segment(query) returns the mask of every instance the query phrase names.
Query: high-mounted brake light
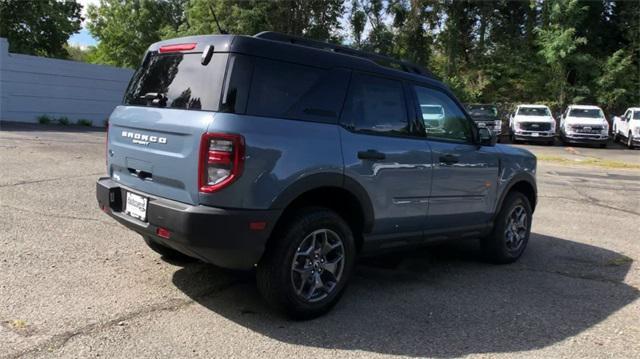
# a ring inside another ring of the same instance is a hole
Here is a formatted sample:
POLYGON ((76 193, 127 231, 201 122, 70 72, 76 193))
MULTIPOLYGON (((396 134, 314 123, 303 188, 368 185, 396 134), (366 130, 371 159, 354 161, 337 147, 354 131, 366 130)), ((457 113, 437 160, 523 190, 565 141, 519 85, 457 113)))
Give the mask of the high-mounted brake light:
POLYGON ((200 147, 199 169, 198 173, 199 183, 198 183, 200 192, 209 193, 217 191, 227 186, 240 176, 243 168, 245 145, 243 137, 239 135, 212 133, 206 133, 202 135, 200 147))
POLYGON ((163 46, 159 48, 159 52, 162 53, 176 52, 187 51, 195 49, 195 48, 197 44, 195 43, 187 43, 183 44, 176 44, 163 46))

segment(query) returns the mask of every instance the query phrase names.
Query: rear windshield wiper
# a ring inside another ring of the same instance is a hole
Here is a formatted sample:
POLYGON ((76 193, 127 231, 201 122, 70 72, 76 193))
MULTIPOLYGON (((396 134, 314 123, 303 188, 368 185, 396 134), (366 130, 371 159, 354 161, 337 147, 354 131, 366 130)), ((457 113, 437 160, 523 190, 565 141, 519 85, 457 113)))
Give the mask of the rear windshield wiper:
POLYGON ((139 97, 147 102, 147 106, 148 105, 159 107, 166 107, 167 99, 166 95, 163 93, 149 92, 139 97))

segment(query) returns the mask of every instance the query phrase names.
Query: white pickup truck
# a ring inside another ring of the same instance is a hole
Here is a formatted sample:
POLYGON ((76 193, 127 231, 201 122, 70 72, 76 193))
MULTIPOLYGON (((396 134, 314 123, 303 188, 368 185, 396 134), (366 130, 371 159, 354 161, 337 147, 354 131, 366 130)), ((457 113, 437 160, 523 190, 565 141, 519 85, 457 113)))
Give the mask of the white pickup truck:
POLYGON ((566 144, 570 143, 581 144, 596 144, 603 148, 606 147, 609 137, 609 125, 602 109, 596 106, 586 105, 570 105, 562 115, 560 121, 560 135, 562 142, 566 144))
POLYGON ((551 113, 550 109, 544 105, 518 105, 516 109, 509 119, 509 125, 512 143, 516 143, 517 141, 542 142, 550 145, 554 144, 556 131, 556 122, 551 113))
POLYGON ((628 108, 622 116, 615 116, 613 119, 613 136, 614 142, 617 142, 624 138, 626 144, 629 148, 640 147, 640 107, 634 107, 632 108, 628 108))

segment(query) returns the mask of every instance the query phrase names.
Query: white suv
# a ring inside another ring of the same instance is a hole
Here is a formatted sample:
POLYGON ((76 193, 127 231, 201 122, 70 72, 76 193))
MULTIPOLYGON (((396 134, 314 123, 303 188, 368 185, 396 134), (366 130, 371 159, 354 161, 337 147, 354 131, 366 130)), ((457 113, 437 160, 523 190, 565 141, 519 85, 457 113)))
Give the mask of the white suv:
POLYGON ((640 107, 634 107, 626 110, 626 111, 621 117, 615 116, 613 119, 613 133, 614 143, 623 138, 630 149, 640 145, 640 107))
POLYGON ((570 105, 563 114, 560 121, 560 135, 563 143, 597 144, 601 147, 606 147, 609 136, 609 125, 601 108, 596 106, 580 105, 570 105))
POLYGON ((515 111, 509 118, 509 125, 512 143, 519 141, 542 142, 552 145, 554 142, 556 131, 556 122, 551 113, 550 109, 544 105, 518 105, 515 111))

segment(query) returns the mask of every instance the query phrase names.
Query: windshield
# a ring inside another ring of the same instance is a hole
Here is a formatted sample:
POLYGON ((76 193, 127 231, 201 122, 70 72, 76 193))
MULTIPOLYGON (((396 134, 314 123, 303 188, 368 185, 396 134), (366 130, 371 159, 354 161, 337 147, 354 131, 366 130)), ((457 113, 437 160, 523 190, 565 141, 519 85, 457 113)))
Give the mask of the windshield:
POLYGON ((517 115, 524 116, 551 116, 549 111, 548 108, 538 107, 522 107, 518 109, 517 115))
POLYGON ((636 111, 633 113, 633 117, 631 117, 635 120, 636 120, 640 119, 640 111, 636 111))
POLYGON ((192 53, 188 54, 181 53, 159 54, 153 53, 146 58, 143 64, 134 75, 125 94, 124 103, 128 105, 148 106, 197 110, 217 110, 220 96, 221 79, 224 72, 225 60, 221 55, 216 54, 210 63, 205 66, 201 64, 201 54, 192 53), (221 69, 216 71, 216 67, 221 69))
POLYGON ((468 108, 469 114, 472 116, 497 116, 498 112, 496 107, 495 106, 485 105, 469 105, 468 108))
POLYGON ((600 109, 572 109, 569 113, 569 117, 595 118, 604 118, 604 115, 600 109))

